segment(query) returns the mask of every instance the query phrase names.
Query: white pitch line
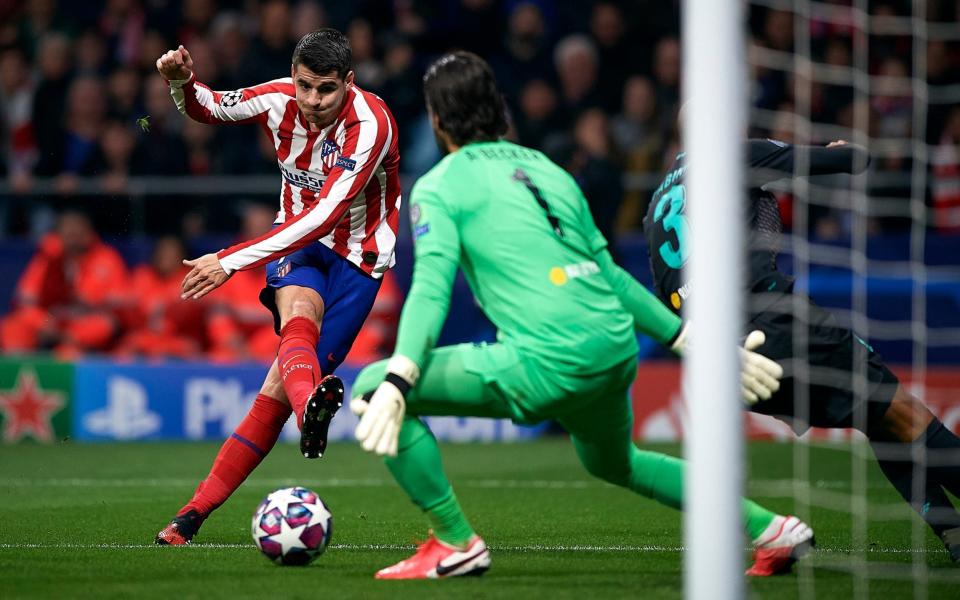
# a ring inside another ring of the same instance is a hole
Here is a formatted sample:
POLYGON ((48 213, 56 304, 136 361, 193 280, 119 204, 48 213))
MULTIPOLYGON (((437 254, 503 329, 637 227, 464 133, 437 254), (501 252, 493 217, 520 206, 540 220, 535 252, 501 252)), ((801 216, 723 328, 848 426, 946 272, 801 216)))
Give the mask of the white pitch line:
MULTIPOLYGON (((117 487, 121 488, 136 487, 195 487, 198 479, 174 478, 23 478, 9 477, 0 479, 0 486, 15 487, 117 487)), ((466 479, 453 481, 455 487, 495 489, 586 489, 615 486, 598 480, 526 480, 504 479, 466 479)), ((340 488, 391 487, 396 485, 393 480, 381 478, 253 478, 247 480, 246 484, 268 487, 292 486, 297 485, 316 488, 340 488)), ((748 481, 748 486, 754 493, 780 495, 793 492, 797 481, 793 479, 756 479, 748 481)), ((852 488, 850 480, 815 480, 808 483, 811 489, 830 489, 843 490, 852 488)), ((885 482, 875 482, 870 488, 884 488, 890 486, 885 482)))
MULTIPOLYGON (((489 546, 492 551, 519 553, 539 552, 550 553, 619 553, 623 554, 644 553, 682 553, 686 548, 676 545, 561 545, 533 544, 529 545, 500 546, 496 545, 489 546)), ((154 544, 86 543, 0 543, 0 550, 41 549, 54 549, 161 550, 169 547, 154 544)), ((331 544, 330 549, 350 551, 401 550, 414 550, 416 545, 410 544, 331 544)), ((193 550, 254 549, 253 544, 196 543, 177 547, 174 551, 181 549, 193 550)), ((931 552, 925 548, 872 547, 866 550, 867 554, 891 555, 914 554, 927 554, 931 552)), ((848 547, 819 547, 815 548, 817 554, 851 554, 859 551, 848 547)))

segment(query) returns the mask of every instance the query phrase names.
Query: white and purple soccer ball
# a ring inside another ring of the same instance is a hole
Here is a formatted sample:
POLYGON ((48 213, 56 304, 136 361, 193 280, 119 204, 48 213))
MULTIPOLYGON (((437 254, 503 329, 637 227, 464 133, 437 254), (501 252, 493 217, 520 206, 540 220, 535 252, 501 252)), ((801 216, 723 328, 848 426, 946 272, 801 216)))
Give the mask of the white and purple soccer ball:
POLYGON ((284 565, 306 565, 324 552, 330 540, 333 520, 328 508, 315 492, 302 487, 276 489, 262 501, 254 513, 252 521, 252 536, 257 548, 271 561, 284 565))

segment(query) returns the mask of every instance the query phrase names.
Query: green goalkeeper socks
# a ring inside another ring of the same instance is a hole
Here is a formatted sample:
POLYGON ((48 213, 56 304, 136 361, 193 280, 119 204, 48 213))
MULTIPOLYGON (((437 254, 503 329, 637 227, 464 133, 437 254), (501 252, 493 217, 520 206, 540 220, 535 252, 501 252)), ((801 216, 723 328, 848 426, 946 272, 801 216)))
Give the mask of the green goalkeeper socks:
POLYGON ((400 433, 397 457, 385 459, 386 465, 411 500, 425 512, 438 539, 452 545, 466 545, 474 533, 462 510, 444 473, 440 453, 435 438, 427 427, 418 418, 406 417, 400 433))
MULTIPOLYGON (((631 463, 633 474, 630 487, 640 494, 677 509, 682 509, 683 501, 683 482, 685 462, 674 457, 655 452, 632 449, 632 458, 631 463)), ((743 499, 743 516, 747 532, 751 540, 763 533, 776 514, 748 499, 743 499)))
MULTIPOLYGON (((645 497, 650 498, 675 509, 682 510, 684 494, 684 474, 685 464, 683 460, 657 452, 641 450, 630 444, 627 448, 597 444, 584 444, 576 437, 572 437, 581 460, 591 473, 611 483, 625 487, 645 497), (619 457, 624 452, 629 452, 629 463, 625 464, 619 457)), ((743 499, 743 516, 747 532, 752 541, 763 533, 776 514, 748 499, 743 499)))
POLYGON ((475 535, 461 508, 452 489, 450 496, 434 507, 426 511, 436 537, 440 540, 454 546, 466 547, 470 539, 475 535))

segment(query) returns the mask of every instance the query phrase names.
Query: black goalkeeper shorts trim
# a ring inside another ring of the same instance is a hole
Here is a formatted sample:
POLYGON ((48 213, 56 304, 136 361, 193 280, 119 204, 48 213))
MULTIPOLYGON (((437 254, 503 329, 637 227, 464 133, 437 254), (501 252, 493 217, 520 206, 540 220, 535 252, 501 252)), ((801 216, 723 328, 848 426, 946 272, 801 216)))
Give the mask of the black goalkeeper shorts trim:
POLYGON ((881 422, 900 382, 869 344, 849 330, 838 325, 832 314, 816 305, 803 294, 756 294, 752 299, 754 306, 763 306, 762 312, 752 313, 746 332, 760 328, 766 335, 766 343, 757 350, 784 366, 785 374, 780 390, 769 400, 756 403, 752 411, 777 417, 790 424, 798 436, 810 427, 837 428, 853 427, 866 433, 881 422), (807 340, 801 340, 804 320, 807 324, 807 340))

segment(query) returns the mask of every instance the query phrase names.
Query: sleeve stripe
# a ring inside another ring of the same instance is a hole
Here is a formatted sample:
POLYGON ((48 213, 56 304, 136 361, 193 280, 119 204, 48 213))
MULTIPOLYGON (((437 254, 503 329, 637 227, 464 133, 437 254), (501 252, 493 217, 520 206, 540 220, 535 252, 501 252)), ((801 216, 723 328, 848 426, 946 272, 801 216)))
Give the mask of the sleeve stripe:
POLYGON ((284 115, 279 125, 277 134, 280 140, 277 149, 277 157, 282 162, 288 158, 291 148, 293 133, 294 122, 298 111, 296 101, 291 99, 286 105, 284 115))
POLYGON ((342 155, 357 161, 354 170, 349 172, 340 167, 334 168, 321 190, 320 199, 311 210, 306 210, 260 238, 234 246, 219 253, 223 267, 229 271, 251 268, 267 263, 281 255, 288 254, 328 234, 348 210, 352 199, 364 188, 389 149, 392 142, 392 133, 381 111, 371 111, 362 94, 356 94, 350 116, 359 120, 358 126, 348 128, 342 155))
MULTIPOLYGON (((243 90, 243 100, 230 107, 220 106, 224 93, 211 90, 208 86, 193 78, 185 84, 179 92, 183 94, 184 112, 193 119, 206 124, 225 123, 243 123, 260 120, 265 120, 269 111, 272 95, 280 95, 282 86, 275 84, 265 84, 243 90), (260 87, 265 89, 250 94, 251 90, 257 90, 260 87)), ((171 88, 175 98, 177 98, 177 91, 171 88)))

